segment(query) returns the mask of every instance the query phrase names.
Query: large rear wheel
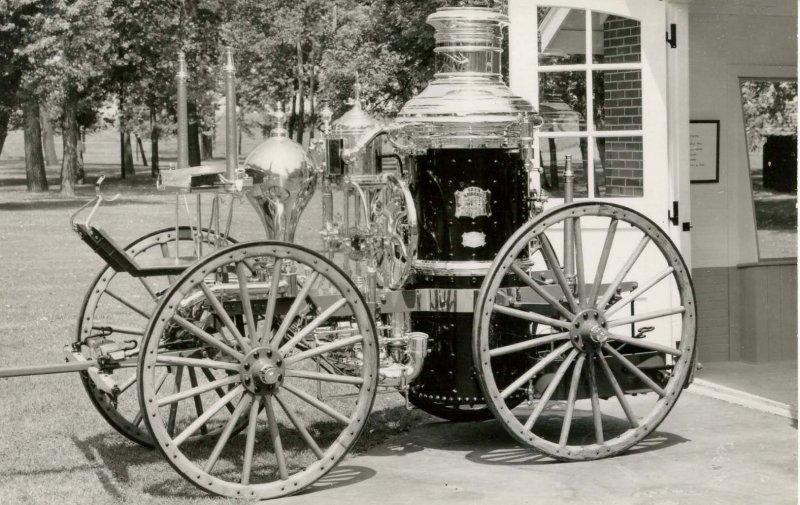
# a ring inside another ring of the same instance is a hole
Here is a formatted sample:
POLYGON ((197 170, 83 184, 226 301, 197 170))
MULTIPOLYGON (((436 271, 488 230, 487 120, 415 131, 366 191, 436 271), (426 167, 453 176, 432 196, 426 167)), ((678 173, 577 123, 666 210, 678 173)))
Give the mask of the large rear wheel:
POLYGON ((621 206, 601 203, 579 203, 559 206, 525 225, 503 246, 483 283, 476 308, 473 339, 475 363, 489 407, 517 441, 561 460, 587 460, 616 455, 637 443, 656 429, 676 402, 690 375, 695 354, 696 308, 689 271, 675 246, 657 225, 639 213, 621 206), (503 336, 502 325, 492 323, 503 316, 531 322, 527 337, 510 343, 503 336), (496 375, 492 365, 514 355, 526 358, 529 364, 512 377, 496 375), (520 391, 525 391, 528 401, 512 411, 504 400, 520 391), (537 268, 521 267, 520 256, 529 257, 537 268))

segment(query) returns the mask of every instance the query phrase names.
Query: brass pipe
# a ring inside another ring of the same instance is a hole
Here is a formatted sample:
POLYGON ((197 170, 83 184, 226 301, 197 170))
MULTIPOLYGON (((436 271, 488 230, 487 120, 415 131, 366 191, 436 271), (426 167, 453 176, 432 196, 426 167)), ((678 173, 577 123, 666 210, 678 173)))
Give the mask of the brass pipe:
POLYGON ((236 102, 236 92, 235 69, 232 48, 228 47, 226 50, 226 63, 224 68, 224 72, 226 96, 226 174, 225 176, 228 181, 234 181, 235 174, 238 164, 236 102))
POLYGON ((187 96, 187 85, 188 75, 185 54, 182 50, 179 54, 178 72, 176 76, 177 80, 177 98, 178 146, 178 157, 177 164, 178 168, 185 168, 189 166, 188 140, 188 119, 187 96))

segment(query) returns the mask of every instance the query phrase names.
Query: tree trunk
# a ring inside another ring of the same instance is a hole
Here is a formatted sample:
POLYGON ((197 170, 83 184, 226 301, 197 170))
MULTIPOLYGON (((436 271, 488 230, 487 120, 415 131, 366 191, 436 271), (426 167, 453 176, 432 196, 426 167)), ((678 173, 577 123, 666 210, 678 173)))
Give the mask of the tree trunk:
POLYGON ((40 122, 43 134, 43 139, 44 157, 46 165, 54 165, 58 163, 57 155, 54 140, 54 134, 51 122, 48 107, 44 104, 40 104, 40 122))
POLYGON ((213 130, 208 133, 204 133, 200 135, 201 145, 201 158, 204 160, 210 160, 213 156, 213 138, 214 140, 213 130))
POLYGON ((11 108, 0 107, 0 154, 2 154, 4 143, 7 136, 8 130, 8 124, 10 119, 11 113, 11 108))
POLYGON ((315 70, 316 46, 314 42, 312 42, 312 47, 309 59, 311 67, 309 74, 309 93, 310 115, 310 121, 311 125, 309 133, 309 140, 313 139, 316 128, 316 109, 315 105, 316 93, 316 74, 315 70))
POLYGON ((130 175, 131 176, 135 175, 135 169, 133 159, 133 154, 131 144, 130 133, 120 129, 120 149, 122 171, 121 175, 124 180, 130 175))
POLYGON ((26 167, 26 182, 28 191, 35 192, 43 192, 48 190, 41 139, 41 130, 39 114, 39 106, 38 101, 34 98, 28 98, 23 102, 24 126, 24 144, 26 167))
POLYGON ((80 135, 78 145, 78 161, 77 180, 78 184, 85 184, 85 170, 84 161, 85 141, 86 135, 85 131, 85 127, 80 128, 80 135))
POLYGON ((155 113, 152 109, 151 112, 150 120, 151 126, 151 176, 155 178, 159 176, 159 147, 158 143, 160 134, 160 128, 156 122, 155 113))
POLYGON ((141 138, 137 133, 136 137, 136 141, 138 149, 139 152, 142 158, 142 162, 143 166, 147 167, 148 165, 147 159, 145 153, 142 142, 141 138))
POLYGON ((197 108, 194 102, 190 101, 187 103, 189 126, 188 124, 188 134, 189 166, 197 166, 201 165, 201 157, 199 135, 199 120, 197 112, 197 108))
POLYGON ((304 81, 303 54, 301 42, 299 39, 296 41, 297 57, 298 87, 298 97, 299 101, 298 108, 297 131, 297 142, 303 145, 304 125, 304 114, 305 104, 304 81))
POLYGON ((294 137, 294 131, 296 122, 297 100, 297 95, 296 92, 293 96, 292 101, 291 114, 289 118, 288 125, 288 135, 290 139, 294 137))
POLYGON ((67 85, 65 92, 63 108, 63 122, 62 126, 63 148, 63 152, 61 170, 61 194, 67 196, 74 196, 74 186, 77 182, 78 168, 78 156, 79 128, 77 123, 78 91, 76 87, 72 85, 67 85))

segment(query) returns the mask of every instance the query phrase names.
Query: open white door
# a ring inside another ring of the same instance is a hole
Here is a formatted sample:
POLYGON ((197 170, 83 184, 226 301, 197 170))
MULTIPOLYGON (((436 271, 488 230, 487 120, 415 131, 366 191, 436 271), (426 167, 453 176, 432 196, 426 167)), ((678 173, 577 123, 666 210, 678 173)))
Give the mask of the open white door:
POLYGON ((564 196, 557 177, 563 174, 565 155, 571 155, 576 173, 576 197, 613 201, 640 211, 668 230, 668 211, 671 207, 668 145, 666 44, 665 37, 666 15, 665 2, 659 0, 555 0, 509 0, 510 85, 516 93, 532 101, 547 121, 536 142, 551 200, 564 196))
MULTIPOLYGON (((566 156, 571 156, 576 177, 575 195, 577 199, 603 200, 620 204, 642 213, 669 234, 674 228, 668 218, 676 192, 670 166, 668 143, 668 115, 666 17, 665 1, 655 0, 509 0, 510 84, 514 92, 532 101, 546 121, 536 140, 536 147, 543 170, 543 187, 550 195, 550 207, 563 201, 563 174, 566 156)), ((642 237, 639 229, 622 227, 617 233, 608 263, 608 277, 619 271, 642 237)), ((609 222, 584 219, 586 265, 598 265, 609 222)), ((678 295, 659 284, 637 300, 635 311, 641 313, 669 306, 678 295)), ((638 265, 625 277, 628 281, 642 283, 658 274, 659 255, 647 249, 638 265)), ((677 325, 662 324, 649 336, 667 345, 675 341, 677 325)), ((632 334, 642 330, 631 326, 632 334)))

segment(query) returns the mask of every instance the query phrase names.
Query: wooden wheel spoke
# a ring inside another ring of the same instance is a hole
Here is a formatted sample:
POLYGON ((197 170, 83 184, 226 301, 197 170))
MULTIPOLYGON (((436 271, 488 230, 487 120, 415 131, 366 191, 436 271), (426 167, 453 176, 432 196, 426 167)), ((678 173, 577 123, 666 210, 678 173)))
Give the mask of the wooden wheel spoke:
MULTIPOLYGON (((200 368, 201 371, 205 376, 209 382, 213 382, 217 379, 209 369, 204 368, 200 368)), ((214 390, 218 397, 221 398, 227 393, 222 389, 222 387, 216 387, 214 390)), ((229 411, 233 414, 234 408, 230 403, 225 406, 229 411)))
POLYGON ((537 323, 559 328, 566 329, 572 328, 570 322, 551 318, 532 312, 525 311, 500 305, 494 305, 493 310, 494 312, 518 318, 537 323))
POLYGON ((335 302, 321 313, 307 325, 300 330, 288 341, 280 348, 280 352, 285 355, 291 351, 300 341, 309 335, 341 308, 348 303, 343 297, 335 302))
POLYGON ((609 257, 614 238, 619 221, 615 218, 613 218, 609 225, 595 276, 594 282, 590 293, 588 305, 591 306, 595 306, 609 257))
POLYGON ((639 258, 647 245, 649 244, 651 239, 648 235, 644 235, 621 269, 606 290, 603 296, 596 306, 601 309, 605 308, 621 283, 639 258))
POLYGON ((105 290, 105 294, 118 301, 118 302, 144 318, 149 320, 152 311, 147 311, 130 301, 119 295, 107 288, 105 290))
POLYGON ((302 400, 345 425, 349 424, 350 420, 348 417, 342 414, 323 402, 301 390, 295 388, 285 383, 283 384, 283 388, 290 392, 302 400))
POLYGON ((131 386, 137 382, 138 378, 138 377, 135 373, 119 386, 119 394, 121 394, 128 390, 131 386))
MULTIPOLYGON (((198 416, 202 416, 203 412, 203 408, 201 396, 199 395, 193 395, 193 399, 195 407, 195 411, 198 416)), ((194 389, 198 387, 197 376, 194 368, 188 368, 189 377, 190 383, 190 388, 194 389)), ((207 434, 207 429, 204 424, 201 428, 201 434, 207 434)))
POLYGON ((306 281, 298 295, 293 301, 282 322, 272 339, 271 346, 278 346, 292 322, 305 302, 311 289, 315 283, 319 275, 319 273, 315 271, 306 279, 306 281))
POLYGON ((604 344, 603 347, 605 349, 610 353, 626 368, 661 397, 666 396, 666 392, 640 369, 618 351, 608 344, 604 344))
POLYGON ((302 421, 284 399, 282 394, 279 393, 274 396, 287 415, 290 420, 306 443, 311 449, 317 457, 318 459, 322 459, 324 455, 323 452, 306 428, 302 421))
POLYGON ((251 342, 254 346, 256 344, 257 336, 255 321, 248 286, 248 275, 247 270, 250 268, 243 262, 238 262, 235 267, 239 286, 240 296, 242 307, 244 313, 247 330, 251 342))
POLYGON ((358 386, 363 384, 364 382, 363 378, 351 376, 330 374, 331 373, 323 373, 301 370, 290 370, 292 369, 286 371, 286 377, 293 377, 297 378, 315 380, 334 383, 349 384, 358 386))
MULTIPOLYGON (((174 435, 178 404, 173 402, 170 407, 167 424, 167 430, 171 437, 174 435)), ((180 393, 184 368, 179 366, 176 371, 174 381, 173 394, 177 394, 180 393)))
POLYGON ((584 259, 582 239, 582 231, 580 222, 580 218, 575 218, 573 226, 574 238, 575 258, 576 280, 578 296, 578 306, 583 307, 586 302, 586 284, 584 264, 584 259))
POLYGON ((576 358, 578 351, 573 349, 567 356, 556 371, 552 379, 543 393, 536 407, 529 417, 524 425, 525 429, 531 430, 541 414, 560 383, 570 365, 576 358))
POLYGON ((634 301, 643 294, 669 275, 674 271, 674 267, 669 267, 652 278, 624 297, 605 311, 606 318, 612 315, 622 308, 634 301))
POLYGON ((567 445, 576 400, 579 383, 581 377, 583 366, 585 359, 585 355, 581 353, 574 367, 567 402, 567 406, 562 424, 562 428, 559 441, 559 445, 563 447, 567 445))
POLYGON ((579 309, 576 301, 556 255, 549 240, 544 234, 541 234, 540 240, 541 250, 548 267, 553 273, 573 313, 577 313, 579 309))
POLYGON ((191 436, 207 422, 212 417, 227 404, 244 391, 244 387, 240 385, 230 391, 222 398, 213 403, 203 414, 199 416, 176 437, 174 438, 173 443, 178 446, 191 436))
POLYGON ((137 278, 144 288, 146 290, 153 300, 155 300, 158 298, 155 292, 147 282, 144 277, 137 277, 137 278))
POLYGON ((525 350, 545 344, 569 338, 569 332, 563 332, 559 333, 543 336, 493 349, 489 350, 489 355, 491 358, 525 350))
POLYGON ((277 301, 279 285, 281 277, 281 272, 282 258, 275 258, 273 267, 269 294, 263 327, 263 331, 259 336, 259 345, 265 342, 270 342, 272 338, 272 326, 274 318, 275 309, 277 301))
POLYGON ((638 427, 638 422, 619 384, 605 358, 601 350, 600 349, 597 353, 602 368, 607 378, 613 389, 616 396, 632 427, 638 427))
POLYGON ((269 430, 281 480, 286 480, 288 477, 285 455, 283 450, 277 421, 274 409, 273 399, 269 396, 265 398, 265 408, 267 415, 269 430))
POLYGON ((241 483, 245 485, 249 484, 251 473, 256 434, 257 422, 257 417, 260 409, 261 397, 255 397, 250 409, 249 418, 246 433, 245 449, 244 454, 242 470, 241 483))
POLYGON ((169 366, 188 366, 215 369, 227 370, 235 372, 239 372, 241 367, 237 364, 207 359, 187 358, 175 356, 157 356, 157 363, 169 366))
POLYGON ((182 317, 176 314, 172 316, 172 320, 194 336, 205 343, 231 356, 240 361, 244 360, 244 355, 229 346, 204 330, 196 326, 182 317))
POLYGON ((233 336, 236 341, 242 348, 245 352, 249 352, 250 348, 249 344, 239 331, 235 324, 219 300, 211 290, 203 281, 198 284, 209 302, 217 316, 218 316, 224 325, 233 336))
MULTIPOLYGON (((193 381, 194 383, 191 389, 184 390, 158 400, 158 407, 169 405, 189 398, 191 398, 213 390, 215 391, 224 386, 237 383, 241 381, 240 375, 231 375, 200 386, 196 386, 196 377, 193 381)), ((193 374, 194 370, 190 368, 190 374, 193 374)), ((198 412, 199 416, 203 412, 198 412)))
POLYGON ((623 318, 608 321, 608 327, 611 328, 628 324, 660 318, 683 313, 686 309, 682 306, 665 309, 638 314, 623 318))
POLYGON ((649 342, 645 339, 636 339, 629 337, 612 333, 611 332, 610 338, 614 340, 652 351, 662 352, 673 356, 680 357, 684 353, 679 349, 673 348, 660 344, 649 342))
POLYGON ((604 442, 604 432, 602 422, 602 414, 600 408, 595 361, 590 357, 588 361, 588 381, 590 393, 593 421, 596 443, 602 445, 604 442))
POLYGON ((569 320, 574 319, 575 315, 564 307, 562 304, 551 295, 536 282, 516 264, 512 263, 511 270, 527 285, 539 296, 545 300, 549 305, 559 311, 563 316, 569 320))
POLYGON ((508 398, 510 395, 538 373, 572 347, 572 342, 567 342, 553 351, 534 365, 533 367, 526 372, 501 392, 501 397, 504 399, 508 398))
POLYGON ((203 469, 206 473, 210 473, 213 469, 218 459, 221 454, 238 422, 245 410, 249 405, 249 395, 243 395, 221 433, 203 469))
POLYGON ((349 337, 336 340, 320 346, 311 348, 298 354, 286 358, 285 362, 287 366, 309 358, 346 347, 354 344, 363 341, 363 335, 356 335, 349 337))

